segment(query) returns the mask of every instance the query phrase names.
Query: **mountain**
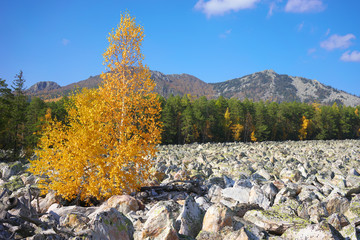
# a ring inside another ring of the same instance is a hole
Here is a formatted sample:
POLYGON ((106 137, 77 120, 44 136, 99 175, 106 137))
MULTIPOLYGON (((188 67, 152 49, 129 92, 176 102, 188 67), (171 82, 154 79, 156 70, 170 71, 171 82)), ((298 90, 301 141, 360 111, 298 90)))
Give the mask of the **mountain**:
POLYGON ((43 81, 35 84, 28 89, 27 92, 29 94, 35 93, 43 91, 50 91, 52 90, 61 88, 62 87, 55 82, 49 81, 43 81))
POLYGON ((335 102, 350 106, 360 105, 360 98, 358 97, 322 84, 316 80, 312 80, 301 77, 294 77, 283 74, 278 74, 272 70, 265 70, 265 71, 254 73, 243 77, 230 80, 223 82, 212 84, 217 96, 221 95, 228 98, 236 98, 242 100, 246 98, 256 101, 262 100, 266 101, 267 100, 279 102, 285 102, 293 101, 306 102, 310 103, 315 101, 324 104, 332 104, 335 102))
MULTIPOLYGON (((157 84, 155 91, 165 97, 171 96, 169 94, 178 95, 190 94, 194 96, 205 96, 209 98, 215 98, 222 96, 229 98, 236 98, 242 100, 246 98, 256 101, 262 100, 264 101, 268 100, 277 102, 292 101, 306 102, 311 103, 315 101, 322 104, 332 104, 335 102, 350 106, 360 105, 360 97, 358 97, 322 84, 320 82, 301 77, 295 77, 283 74, 279 74, 271 70, 266 70, 245 76, 222 82, 209 84, 189 74, 164 74, 158 71, 151 71, 151 77, 157 84)), ((29 95, 41 97, 45 99, 57 98, 62 96, 68 94, 76 88, 94 88, 98 86, 101 81, 100 75, 92 76, 85 80, 62 87, 54 88, 48 88, 34 87, 37 83, 28 90, 29 95)))

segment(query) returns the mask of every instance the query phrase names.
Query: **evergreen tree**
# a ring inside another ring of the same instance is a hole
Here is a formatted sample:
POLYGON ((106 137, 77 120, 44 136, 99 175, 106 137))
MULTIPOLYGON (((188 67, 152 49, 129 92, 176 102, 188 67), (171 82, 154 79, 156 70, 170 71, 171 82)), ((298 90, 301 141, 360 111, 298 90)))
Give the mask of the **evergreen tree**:
POLYGON ((11 92, 11 90, 6 83, 6 81, 0 78, 0 149, 8 149, 13 146, 11 145, 10 147, 9 140, 11 137, 10 133, 11 125, 10 127, 11 112, 12 108, 11 106, 13 99, 13 95, 11 92))
POLYGON ((23 76, 23 72, 20 70, 19 74, 16 75, 12 86, 14 92, 14 96, 11 103, 11 117, 10 121, 11 131, 10 135, 11 135, 10 141, 12 145, 13 154, 14 158, 17 158, 19 154, 25 143, 25 136, 26 130, 25 128, 26 118, 27 98, 25 95, 25 80, 23 76))

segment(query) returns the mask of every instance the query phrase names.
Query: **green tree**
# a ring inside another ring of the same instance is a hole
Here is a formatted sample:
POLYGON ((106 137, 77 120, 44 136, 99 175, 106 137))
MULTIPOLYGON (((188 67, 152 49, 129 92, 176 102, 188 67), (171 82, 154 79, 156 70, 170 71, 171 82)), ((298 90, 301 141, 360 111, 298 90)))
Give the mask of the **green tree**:
POLYGON ((0 149, 9 149, 10 147, 9 140, 11 137, 11 128, 10 124, 11 114, 12 107, 11 106, 13 95, 11 92, 11 90, 6 83, 6 81, 0 78, 0 149))
POLYGON ((10 141, 12 144, 12 148, 14 157, 17 158, 19 154, 25 143, 25 137, 26 131, 25 127, 26 119, 26 111, 28 103, 27 102, 27 98, 25 94, 25 80, 23 76, 23 72, 20 70, 19 74, 16 75, 12 86, 14 92, 14 96, 11 103, 11 117, 10 121, 11 131, 11 136, 10 141))
POLYGON ((166 101, 162 110, 161 119, 161 120, 163 124, 162 141, 165 144, 172 144, 181 143, 181 116, 182 112, 181 99, 179 96, 175 96, 171 95, 166 101))
POLYGON ((47 107, 45 102, 41 99, 38 97, 34 97, 31 101, 28 107, 27 106, 26 121, 25 138, 26 148, 28 153, 31 153, 32 151, 36 146, 40 136, 39 133, 43 124, 43 122, 47 107))

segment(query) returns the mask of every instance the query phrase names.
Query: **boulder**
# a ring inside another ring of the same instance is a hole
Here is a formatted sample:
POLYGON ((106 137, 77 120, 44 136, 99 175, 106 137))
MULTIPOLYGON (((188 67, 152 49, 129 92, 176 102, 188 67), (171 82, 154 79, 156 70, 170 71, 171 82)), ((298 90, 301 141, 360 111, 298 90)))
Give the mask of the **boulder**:
POLYGON ((202 229, 203 231, 212 232, 217 232, 224 228, 226 226, 232 226, 232 219, 233 213, 229 208, 224 205, 220 203, 211 206, 206 212, 203 221, 202 229))
POLYGON ((102 212, 98 212, 90 221, 90 225, 92 229, 92 233, 91 235, 93 239, 114 240, 122 239, 125 240, 130 240, 134 239, 133 237, 134 233, 134 229, 132 224, 130 220, 123 214, 114 208, 110 208, 110 209, 102 212))
POLYGON ((270 207, 271 203, 269 199, 268 199, 263 191, 259 186, 255 185, 251 188, 249 195, 249 203, 253 204, 257 204, 259 206, 264 209, 268 209, 270 207))
POLYGON ((204 216, 201 210, 198 205, 195 201, 192 196, 188 196, 186 199, 181 212, 176 221, 176 228, 180 234, 186 235, 195 238, 198 234, 202 228, 203 216, 204 216))
POLYGON ((129 195, 115 195, 111 197, 99 208, 106 209, 114 208, 116 209, 124 214, 126 214, 130 212, 131 211, 135 211, 139 210, 139 205, 138 200, 137 200, 129 195))
POLYGON ((180 208, 179 204, 171 200, 169 201, 163 201, 159 202, 152 207, 147 214, 148 219, 146 221, 143 226, 143 229, 141 235, 141 239, 163 240, 167 240, 178 239, 177 232, 175 228, 175 221, 178 216, 180 208))
POLYGON ((343 239, 342 235, 338 232, 330 225, 325 223, 326 224, 313 224, 302 227, 303 228, 295 227, 290 228, 281 236, 287 239, 296 239, 303 240, 301 239, 312 240, 317 240, 321 239, 332 240, 341 240, 343 239))
POLYGON ((265 229, 267 231, 277 234, 283 234, 288 228, 296 226, 305 226, 310 223, 310 222, 295 215, 292 215, 271 210, 266 211, 262 210, 250 210, 244 215, 244 219, 260 227, 265 229))

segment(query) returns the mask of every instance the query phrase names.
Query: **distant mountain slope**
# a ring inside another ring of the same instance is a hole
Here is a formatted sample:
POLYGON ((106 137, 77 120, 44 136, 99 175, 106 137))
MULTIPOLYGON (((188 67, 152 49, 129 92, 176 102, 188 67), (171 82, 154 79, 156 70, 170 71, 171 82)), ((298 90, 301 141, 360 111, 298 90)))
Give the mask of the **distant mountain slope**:
POLYGON ((216 92, 216 96, 223 96, 229 98, 233 97, 241 100, 247 98, 256 101, 262 100, 266 101, 267 100, 279 102, 289 101, 312 102, 316 101, 322 104, 331 104, 335 102, 342 104, 351 106, 360 105, 360 98, 342 91, 337 90, 329 86, 324 85, 315 80, 312 80, 300 77, 294 77, 283 74, 278 74, 272 70, 267 70, 255 73, 239 78, 218 83, 212 84, 216 92))
MULTIPOLYGON (((219 96, 223 96, 227 98, 236 98, 242 100, 246 98, 256 101, 263 100, 267 100, 279 102, 289 101, 312 102, 318 102, 322 104, 331 104, 335 103, 353 106, 360 105, 360 98, 358 97, 322 84, 317 81, 299 77, 294 77, 283 74, 278 74, 272 70, 266 70, 264 71, 255 73, 223 82, 209 84, 189 74, 171 74, 167 75, 157 71, 151 71, 151 77, 157 84, 155 91, 165 97, 171 96, 169 94, 178 95, 190 94, 194 96, 205 96, 209 98, 215 98, 219 96)), ((97 88, 102 79, 98 76, 92 76, 85 80, 62 87, 53 88, 47 87, 43 88, 37 83, 28 90, 29 95, 42 97, 43 99, 56 98, 68 94, 76 88, 97 88)))
POLYGON ((42 91, 52 91, 52 90, 61 88, 62 87, 55 82, 49 81, 41 81, 43 82, 39 82, 30 87, 27 91, 27 93, 32 94, 32 93, 36 93, 42 91))

